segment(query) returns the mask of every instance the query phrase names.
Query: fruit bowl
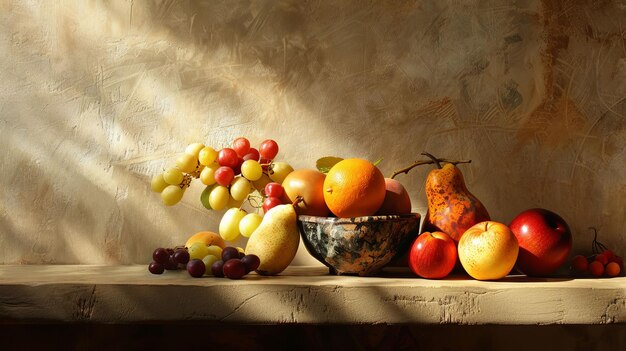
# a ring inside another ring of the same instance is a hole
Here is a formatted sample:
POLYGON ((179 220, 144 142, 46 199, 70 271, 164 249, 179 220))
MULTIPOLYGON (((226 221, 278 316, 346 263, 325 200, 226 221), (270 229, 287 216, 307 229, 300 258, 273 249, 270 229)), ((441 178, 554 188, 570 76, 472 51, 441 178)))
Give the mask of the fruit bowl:
POLYGON ((306 216, 302 215, 298 217, 298 225, 307 251, 319 261, 329 267, 331 274, 346 275, 374 276, 395 257, 407 251, 413 239, 419 234, 420 214, 415 213, 405 215, 372 216, 349 218, 324 217, 306 216))

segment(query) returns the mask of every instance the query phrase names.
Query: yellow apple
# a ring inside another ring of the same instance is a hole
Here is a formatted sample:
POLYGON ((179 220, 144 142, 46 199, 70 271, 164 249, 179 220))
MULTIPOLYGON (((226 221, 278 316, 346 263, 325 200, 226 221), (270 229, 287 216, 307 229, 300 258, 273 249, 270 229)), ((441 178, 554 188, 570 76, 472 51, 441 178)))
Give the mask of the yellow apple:
POLYGON ((465 231, 461 237, 458 244, 458 256, 463 267, 469 275, 478 280, 496 280, 505 277, 511 270, 514 266, 519 252, 519 245, 515 236, 509 228, 504 224, 493 221, 485 221, 474 225, 465 231))

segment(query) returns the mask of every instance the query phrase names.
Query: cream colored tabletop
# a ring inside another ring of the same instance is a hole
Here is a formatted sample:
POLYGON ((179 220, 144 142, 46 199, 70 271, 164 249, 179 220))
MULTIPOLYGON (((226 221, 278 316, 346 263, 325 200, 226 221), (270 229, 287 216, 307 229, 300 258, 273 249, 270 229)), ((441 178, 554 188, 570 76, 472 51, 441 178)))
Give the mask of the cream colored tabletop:
POLYGON ((444 323, 467 324, 598 324, 626 322, 626 278, 598 279, 532 279, 521 276, 511 276, 499 281, 488 282, 476 281, 463 276, 456 276, 443 280, 424 280, 402 271, 386 271, 379 277, 331 276, 324 267, 289 267, 281 276, 267 277, 251 274, 240 280, 208 277, 193 279, 184 271, 171 271, 161 275, 151 275, 145 265, 123 266, 30 265, 16 266, 0 266, 0 321, 11 322, 49 321, 58 322, 135 323, 159 321, 188 321, 197 320, 239 323, 415 323, 438 324, 444 323))

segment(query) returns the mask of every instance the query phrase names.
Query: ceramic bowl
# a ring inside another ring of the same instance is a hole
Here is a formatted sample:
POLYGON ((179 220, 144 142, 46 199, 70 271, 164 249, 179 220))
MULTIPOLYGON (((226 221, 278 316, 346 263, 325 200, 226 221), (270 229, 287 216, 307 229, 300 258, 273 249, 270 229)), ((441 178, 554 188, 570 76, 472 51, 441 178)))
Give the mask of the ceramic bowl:
POLYGON ((298 217, 298 224, 306 248, 311 255, 330 268, 331 274, 343 275, 345 274, 365 276, 375 275, 395 257, 401 255, 406 252, 419 231, 420 217, 418 213, 404 215, 373 216, 349 218, 323 217, 306 216, 302 215, 298 217))

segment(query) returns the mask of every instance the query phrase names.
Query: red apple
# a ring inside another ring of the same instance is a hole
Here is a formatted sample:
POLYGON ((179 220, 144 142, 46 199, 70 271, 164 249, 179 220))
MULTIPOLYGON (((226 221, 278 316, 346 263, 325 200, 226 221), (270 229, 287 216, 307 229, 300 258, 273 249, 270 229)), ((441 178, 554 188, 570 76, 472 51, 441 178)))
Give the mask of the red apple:
POLYGON ((493 221, 484 221, 476 224, 465 231, 462 235, 458 245, 458 253, 460 261, 464 269, 469 275, 478 280, 495 280, 503 278, 511 271, 515 264, 518 255, 519 247, 515 236, 507 226, 501 223, 493 221))
POLYGON ((567 259, 570 253, 572 246, 572 237, 569 227, 565 221, 557 214, 545 209, 536 208, 527 210, 517 215, 513 220, 509 226, 519 242, 520 250, 516 266, 522 273, 531 276, 544 276, 554 273, 567 259))
POLYGON ((425 232, 418 236, 411 246, 409 256, 409 265, 412 271, 419 276, 430 279, 438 279, 446 277, 453 269, 457 260, 457 251, 455 242, 445 233, 436 231, 431 233, 425 232))
POLYGON ((389 178, 385 178, 386 194, 383 203, 376 213, 379 215, 386 215, 411 214, 411 201, 408 193, 402 184, 397 180, 389 178))

